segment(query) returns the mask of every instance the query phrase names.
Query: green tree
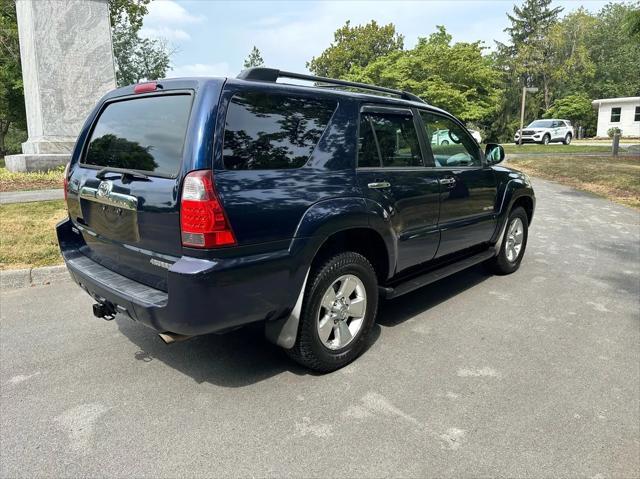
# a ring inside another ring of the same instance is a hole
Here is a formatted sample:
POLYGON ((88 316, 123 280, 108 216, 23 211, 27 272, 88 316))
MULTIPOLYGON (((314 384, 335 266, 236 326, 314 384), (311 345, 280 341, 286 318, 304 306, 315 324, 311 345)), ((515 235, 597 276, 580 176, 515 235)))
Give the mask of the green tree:
POLYGON ((544 116, 547 118, 557 118, 570 120, 574 126, 578 127, 583 126, 586 130, 594 132, 596 122, 596 114, 589 96, 585 93, 572 94, 557 100, 554 103, 547 111, 544 116))
POLYGON ((141 38, 139 32, 143 24, 143 17, 149 12, 147 7, 151 0, 109 0, 109 7, 112 29, 112 40, 116 71, 116 78, 118 86, 122 86, 138 82, 143 79, 153 80, 164 77, 170 66, 170 58, 173 53, 164 39, 157 39, 141 38))
POLYGON ((6 139, 10 129, 26 129, 26 118, 23 94, 19 44, 15 5, 13 0, 0 0, 0 156, 4 156, 7 152, 6 139))
POLYGON ((506 14, 512 26, 505 29, 510 39, 510 43, 506 44, 498 43, 498 49, 502 56, 507 61, 506 68, 515 73, 519 81, 518 87, 527 86, 527 87, 536 86, 542 89, 545 109, 549 108, 552 101, 550 79, 553 68, 551 61, 551 55, 552 47, 547 39, 551 28, 558 22, 558 16, 563 9, 559 7, 551 8, 551 0, 525 0, 521 6, 514 5, 513 14, 506 14))
POLYGON ((245 69, 253 67, 256 67, 264 65, 264 61, 262 57, 259 49, 254 45, 251 51, 245 60, 243 65, 245 69))
POLYGON ((638 42, 640 42, 640 1, 627 13, 626 18, 626 30, 630 37, 635 39, 638 42))
POLYGON ((111 26, 114 26, 120 23, 124 20, 129 24, 131 29, 136 33, 138 33, 143 24, 143 18, 148 12, 148 6, 151 0, 109 0, 109 6, 111 26))
POLYGON ((573 93, 582 93, 589 92, 596 73, 596 65, 591 56, 591 38, 598 19, 580 6, 580 8, 567 14, 563 19, 551 27, 548 37, 548 42, 551 47, 550 62, 553 67, 550 76, 554 96, 560 98, 573 93))
POLYGON ((595 65, 595 72, 593 81, 590 85, 590 91, 592 98, 604 98, 624 96, 640 96, 640 41, 628 29, 629 15, 634 15, 640 7, 640 3, 630 4, 609 3, 597 14, 597 21, 590 35, 589 44, 590 56, 595 65))
POLYGON ((152 80, 164 77, 170 66, 170 59, 171 51, 164 40, 156 39, 142 38, 125 23, 114 25, 112 32, 112 41, 116 67, 117 86, 122 86, 136 83, 143 79, 152 80))
POLYGON ((420 38, 414 49, 397 52, 393 52, 372 62, 364 68, 355 68, 349 78, 358 81, 386 86, 415 93, 431 104, 447 110, 464 120, 477 122, 492 115, 495 111, 499 93, 496 73, 490 57, 483 55, 484 48, 480 42, 467 43, 465 42, 451 43, 452 37, 446 31, 445 26, 437 26, 438 30, 427 38, 420 38))
POLYGON ((364 26, 360 25, 351 28, 350 21, 348 21, 334 33, 334 42, 317 57, 312 58, 306 65, 309 70, 316 75, 337 78, 342 78, 351 72, 352 68, 357 67, 363 68, 378 58, 403 49, 404 37, 396 32, 395 27, 392 23, 380 27, 374 20, 364 26))

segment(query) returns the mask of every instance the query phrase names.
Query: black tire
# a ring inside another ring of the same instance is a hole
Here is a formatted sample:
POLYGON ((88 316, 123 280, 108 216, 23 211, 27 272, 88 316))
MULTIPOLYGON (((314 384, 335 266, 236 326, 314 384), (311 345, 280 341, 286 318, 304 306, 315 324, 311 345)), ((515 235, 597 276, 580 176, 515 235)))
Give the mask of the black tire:
POLYGON ((542 139, 541 144, 546 145, 548 145, 549 144, 551 139, 550 136, 551 135, 545 134, 542 139))
POLYGON ((570 133, 566 135, 563 141, 564 146, 565 145, 569 145, 570 144, 572 139, 572 135, 570 133))
POLYGON ((449 141, 447 140, 442 140, 440 144, 443 145, 449 145, 449 141))
POLYGON ((361 354, 366 346, 366 342, 377 315, 378 301, 378 293, 377 276, 370 262, 363 256, 354 252, 343 252, 332 257, 314 271, 312 271, 307 284, 300 319, 296 341, 292 349, 286 350, 288 355, 298 363, 313 370, 321 372, 330 372, 343 367, 351 362, 361 354), (363 321, 359 330, 348 344, 343 348, 333 350, 324 345, 319 336, 317 323, 323 297, 334 282, 346 274, 354 275, 363 283, 366 294, 366 306, 363 321))
POLYGON ((518 207, 511 211, 507 221, 507 225, 504 233, 499 253, 487 263, 493 272, 500 275, 504 275, 513 273, 519 268, 526 249, 528 237, 528 218, 525 211, 522 207, 518 207), (516 258, 510 261, 507 254, 507 244, 509 240, 509 235, 510 227, 516 219, 520 219, 523 229, 523 236, 520 250, 516 258))

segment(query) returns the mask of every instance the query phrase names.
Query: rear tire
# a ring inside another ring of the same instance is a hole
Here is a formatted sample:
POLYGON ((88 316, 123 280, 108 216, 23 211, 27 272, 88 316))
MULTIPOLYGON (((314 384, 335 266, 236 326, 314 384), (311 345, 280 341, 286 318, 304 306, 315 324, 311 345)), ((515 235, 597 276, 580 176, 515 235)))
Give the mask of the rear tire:
POLYGON ((345 252, 333 256, 313 272, 305 292, 296 341, 292 349, 286 350, 288 355, 294 360, 304 366, 319 372, 328 372, 336 370, 350 363, 360 355, 366 346, 366 342, 377 315, 378 303, 378 292, 377 277, 373 267, 365 257, 355 252, 345 252))
POLYGON ((572 139, 572 135, 571 134, 567 134, 564 139, 563 142, 564 145, 568 145, 570 144, 572 139))
POLYGON ((488 265, 494 273, 501 275, 511 274, 519 268, 526 248, 528 237, 528 218, 525 211, 522 207, 518 207, 511 211, 507 222, 507 226, 504 233, 501 246, 498 254, 488 262, 488 265))

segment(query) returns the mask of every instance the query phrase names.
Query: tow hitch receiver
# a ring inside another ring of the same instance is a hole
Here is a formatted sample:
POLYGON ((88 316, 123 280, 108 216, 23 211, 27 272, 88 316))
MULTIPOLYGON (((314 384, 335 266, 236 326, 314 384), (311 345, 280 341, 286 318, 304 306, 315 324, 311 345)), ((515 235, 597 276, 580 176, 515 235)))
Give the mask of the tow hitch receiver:
POLYGON ((104 319, 109 321, 114 319, 116 314, 116 309, 114 305, 108 302, 102 303, 97 303, 93 305, 93 314, 98 318, 104 319))

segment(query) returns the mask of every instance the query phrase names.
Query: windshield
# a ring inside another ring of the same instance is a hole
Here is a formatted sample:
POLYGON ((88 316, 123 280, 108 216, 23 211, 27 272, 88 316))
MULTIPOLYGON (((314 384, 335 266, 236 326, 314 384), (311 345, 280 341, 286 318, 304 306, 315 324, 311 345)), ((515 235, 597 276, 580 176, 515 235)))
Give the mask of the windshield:
POLYGON ((107 106, 100 116, 92 133, 84 162, 89 165, 145 171, 162 176, 173 176, 178 172, 182 158, 182 152, 191 105, 191 95, 166 95, 143 97, 130 100, 113 102, 107 106))
POLYGON ((552 120, 536 120, 528 125, 528 128, 551 128, 552 124, 552 120))

